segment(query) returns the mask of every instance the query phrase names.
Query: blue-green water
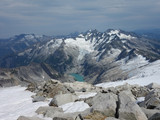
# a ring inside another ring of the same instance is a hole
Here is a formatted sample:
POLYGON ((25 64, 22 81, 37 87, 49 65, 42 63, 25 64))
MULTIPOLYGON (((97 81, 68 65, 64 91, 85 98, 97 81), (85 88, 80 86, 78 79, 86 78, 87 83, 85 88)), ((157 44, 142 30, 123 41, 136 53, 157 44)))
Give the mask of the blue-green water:
POLYGON ((75 73, 71 73, 73 74, 69 74, 73 76, 75 80, 80 82, 84 82, 83 76, 80 75, 75 73))

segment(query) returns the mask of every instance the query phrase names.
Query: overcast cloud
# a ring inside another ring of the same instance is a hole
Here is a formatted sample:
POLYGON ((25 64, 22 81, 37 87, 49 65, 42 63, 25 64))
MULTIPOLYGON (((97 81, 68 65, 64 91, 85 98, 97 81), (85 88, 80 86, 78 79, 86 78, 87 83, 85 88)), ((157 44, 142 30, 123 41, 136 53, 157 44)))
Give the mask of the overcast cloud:
POLYGON ((160 28, 160 0, 0 0, 0 37, 8 37, 12 36, 16 34, 27 33, 44 34, 48 35, 67 34, 76 31, 85 31, 89 29, 97 29, 100 31, 104 31, 109 28, 114 28, 128 30, 142 29, 155 28, 160 28))

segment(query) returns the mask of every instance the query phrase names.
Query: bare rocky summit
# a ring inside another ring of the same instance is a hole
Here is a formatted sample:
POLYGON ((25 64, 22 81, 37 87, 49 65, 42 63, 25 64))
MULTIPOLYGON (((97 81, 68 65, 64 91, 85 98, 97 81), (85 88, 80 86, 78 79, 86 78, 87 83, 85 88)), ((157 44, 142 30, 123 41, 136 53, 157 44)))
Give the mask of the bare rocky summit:
MULTIPOLYGON (((38 97, 39 96, 48 97, 52 96, 52 100, 48 106, 38 108, 36 112, 38 114, 40 114, 44 116, 44 118, 40 118, 43 119, 46 117, 50 117, 54 120, 149 120, 159 120, 160 108, 159 110, 160 102, 159 104, 160 98, 160 89, 158 84, 154 83, 151 84, 147 86, 142 86, 125 84, 120 86, 109 88, 100 88, 84 82, 62 83, 58 81, 54 80, 53 80, 46 82, 40 86, 36 87, 34 91, 38 97), (76 109, 76 104, 78 102, 87 104, 89 106, 87 107, 83 106, 79 106, 79 108, 86 108, 82 110, 84 111, 76 111, 72 110, 68 111, 68 109, 72 108, 76 109), (66 109, 66 108, 63 107, 71 103, 75 106, 71 106, 66 109), (60 85, 63 89, 60 90, 55 88, 60 85), (53 94, 52 88, 55 92, 53 94), (45 93, 48 91, 48 94, 45 93), (49 92, 48 88, 50 88, 49 92), (52 95, 49 94, 51 92, 52 95), (97 94, 92 94, 95 93, 97 94), (144 99, 139 99, 142 98, 144 99)), ((24 117, 19 117, 18 120, 35 120, 35 118, 28 117, 22 118, 24 117)))

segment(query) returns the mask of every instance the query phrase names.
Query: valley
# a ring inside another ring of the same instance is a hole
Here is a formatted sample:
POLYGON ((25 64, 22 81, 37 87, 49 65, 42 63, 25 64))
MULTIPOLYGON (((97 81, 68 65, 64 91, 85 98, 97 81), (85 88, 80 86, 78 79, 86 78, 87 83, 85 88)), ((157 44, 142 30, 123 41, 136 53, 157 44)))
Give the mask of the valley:
MULTIPOLYGON (((0 99, 0 119, 5 120, 74 120, 148 120, 146 119, 153 120, 160 114, 159 108, 160 100, 160 79, 160 43, 156 40, 138 35, 136 33, 119 30, 109 29, 104 32, 100 32, 96 30, 88 30, 87 32, 81 33, 73 37, 71 36, 53 37, 30 35, 25 34, 8 39, 6 43, 0 42, 2 46, 8 45, 10 49, 5 53, 0 55, 0 95, 2 96, 0 99), (21 43, 28 46, 15 50, 14 45, 21 46, 21 43)), ((7 49, 2 47, 3 51, 7 49)))

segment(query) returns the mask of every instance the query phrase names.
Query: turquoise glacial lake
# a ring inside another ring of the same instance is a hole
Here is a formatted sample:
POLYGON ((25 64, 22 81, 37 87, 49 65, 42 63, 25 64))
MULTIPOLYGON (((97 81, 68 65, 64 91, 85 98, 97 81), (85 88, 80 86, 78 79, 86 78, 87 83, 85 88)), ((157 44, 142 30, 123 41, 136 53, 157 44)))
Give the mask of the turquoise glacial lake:
POLYGON ((73 74, 69 74, 74 77, 75 80, 80 82, 84 82, 84 80, 83 76, 79 75, 81 74, 71 73, 73 74))

